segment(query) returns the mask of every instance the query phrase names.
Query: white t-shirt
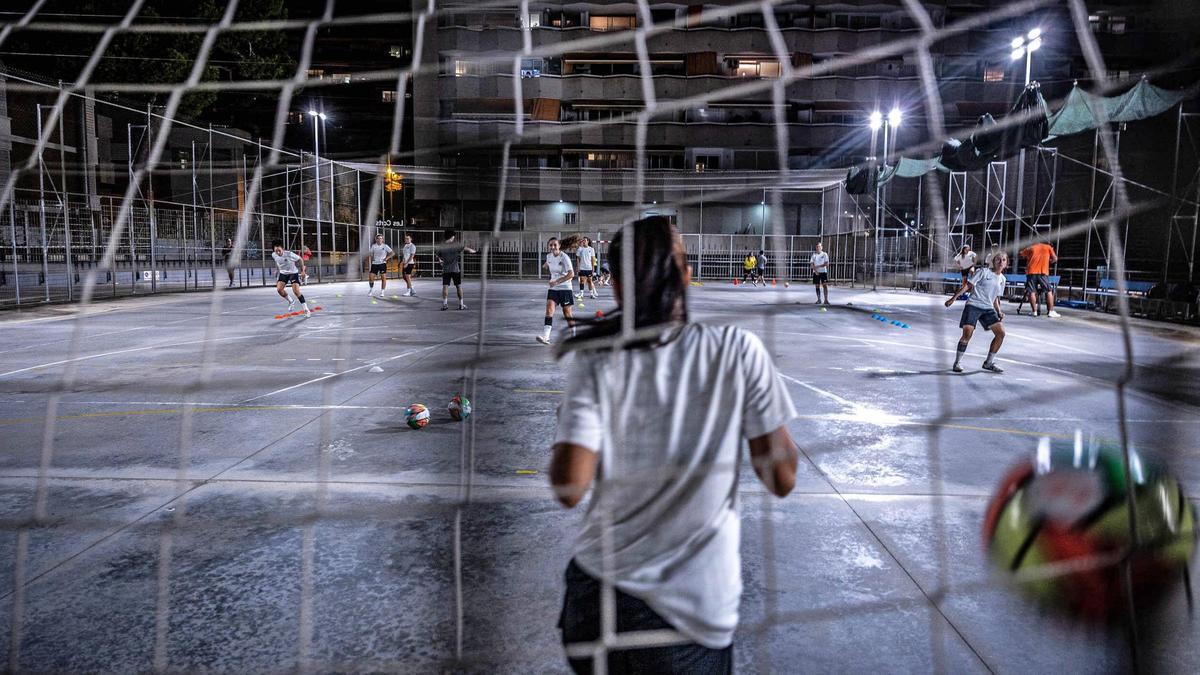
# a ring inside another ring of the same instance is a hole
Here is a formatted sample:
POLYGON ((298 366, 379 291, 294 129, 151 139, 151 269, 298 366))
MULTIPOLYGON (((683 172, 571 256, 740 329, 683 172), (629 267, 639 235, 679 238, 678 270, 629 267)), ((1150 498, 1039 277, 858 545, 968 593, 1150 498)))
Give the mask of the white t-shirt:
POLYGON ((383 264, 394 250, 391 247, 385 244, 373 244, 370 246, 371 258, 372 264, 383 264))
POLYGON ((968 251, 965 255, 959 254, 954 257, 954 261, 957 263, 961 270, 965 270, 977 264, 978 259, 977 254, 973 251, 968 251))
POLYGON ((415 263, 416 248, 415 244, 409 243, 404 245, 402 249, 403 257, 403 264, 407 265, 415 263))
POLYGON ((825 272, 829 261, 827 253, 823 252, 814 252, 810 259, 811 266, 814 273, 825 272))
POLYGON ((301 260, 301 256, 291 251, 285 250, 283 254, 271 253, 272 257, 276 263, 279 273, 284 274, 292 274, 300 272, 296 265, 297 261, 301 260))
POLYGON ((577 564, 595 578, 607 573, 619 589, 642 600, 690 639, 713 649, 730 645, 737 625, 741 585, 738 474, 746 439, 758 437, 780 428, 796 416, 792 400, 760 338, 737 327, 689 324, 671 341, 655 348, 577 354, 566 394, 559 409, 556 441, 576 444, 599 452, 598 470, 584 524, 572 551, 577 564), (603 562, 603 537, 608 537, 614 555, 607 566, 603 562))
MULTIPOLYGON (((573 267, 569 256, 561 251, 558 256, 547 253, 545 261, 549 268, 550 280, 554 280, 563 276, 569 272, 573 272, 573 267)), ((553 290, 573 290, 572 279, 568 279, 553 286, 553 290)))
POLYGON ((579 269, 582 271, 591 271, 593 268, 593 261, 595 254, 595 249, 589 246, 584 247, 579 247, 577 250, 577 254, 579 262, 579 269))
POLYGON ((987 309, 993 309, 995 300, 1003 294, 1006 282, 1005 276, 994 272, 989 268, 980 266, 968 280, 971 286, 968 304, 974 306, 987 309))

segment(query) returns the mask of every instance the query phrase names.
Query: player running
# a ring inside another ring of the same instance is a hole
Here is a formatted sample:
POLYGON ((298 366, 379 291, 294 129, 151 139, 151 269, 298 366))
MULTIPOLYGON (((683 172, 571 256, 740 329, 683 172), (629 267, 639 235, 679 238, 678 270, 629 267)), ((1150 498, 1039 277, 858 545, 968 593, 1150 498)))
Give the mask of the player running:
POLYGON ((810 259, 813 276, 814 289, 816 290, 817 300, 815 304, 822 304, 822 290, 824 290, 824 304, 829 305, 828 292, 828 271, 829 257, 823 250, 823 245, 819 241, 815 246, 815 250, 810 259))
POLYGON ((370 247, 370 256, 371 260, 368 278, 369 289, 368 296, 374 296, 374 284, 377 274, 380 280, 380 291, 377 297, 384 297, 387 280, 387 262, 393 254, 393 249, 384 242, 384 234, 380 233, 375 236, 375 241, 370 247))
POLYGON ((546 344, 550 344, 555 306, 561 305, 563 314, 573 335, 574 331, 572 280, 574 276, 574 270, 569 256, 562 252, 560 239, 552 237, 548 241, 548 250, 543 267, 548 270, 550 278, 545 309, 544 331, 536 337, 537 341, 546 344))
POLYGON ((442 283, 442 310, 448 310, 448 290, 451 282, 455 287, 459 303, 458 309, 463 310, 467 309, 463 297, 461 286, 462 275, 461 258, 463 253, 476 253, 475 250, 456 242, 456 235, 451 235, 436 253, 443 266, 442 283))
POLYGON ((306 272, 306 264, 302 256, 284 249, 282 241, 276 240, 272 242, 273 248, 272 257, 277 265, 278 273, 276 289, 281 298, 288 301, 288 311, 290 312, 298 299, 304 311, 306 317, 310 316, 311 312, 300 289, 300 279, 306 272), (286 289, 289 284, 295 298, 289 298, 286 289))
POLYGON ((753 253, 747 250, 743 262, 743 276, 741 282, 744 286, 749 279, 753 284, 754 278, 754 272, 757 265, 757 260, 753 253))
POLYGON ((978 260, 977 254, 973 251, 969 245, 964 244, 956 255, 953 260, 960 270, 961 275, 964 282, 970 277, 975 270, 978 260))
POLYGON ((996 373, 1005 372, 994 363, 994 359, 1004 340, 1005 332, 1002 322, 1005 314, 1000 310, 1000 301, 1006 282, 1003 272, 1008 264, 1008 255, 1000 250, 991 256, 990 267, 979 268, 944 304, 948 308, 964 293, 969 292, 970 296, 964 308, 960 322, 963 332, 957 346, 956 356, 952 370, 957 373, 964 372, 960 364, 978 321, 985 330, 993 331, 994 336, 989 347, 989 352, 982 366, 986 370, 996 373))
POLYGON ((590 297, 594 299, 599 298, 594 283, 595 273, 596 253, 589 238, 583 237, 580 245, 576 251, 578 260, 579 292, 576 296, 582 300, 585 283, 590 291, 590 297))
POLYGON ((415 271, 416 265, 416 246, 413 244, 411 235, 405 235, 404 239, 405 243, 402 249, 402 273, 407 289, 404 295, 407 297, 411 297, 415 296, 415 291, 412 284, 412 277, 415 271))

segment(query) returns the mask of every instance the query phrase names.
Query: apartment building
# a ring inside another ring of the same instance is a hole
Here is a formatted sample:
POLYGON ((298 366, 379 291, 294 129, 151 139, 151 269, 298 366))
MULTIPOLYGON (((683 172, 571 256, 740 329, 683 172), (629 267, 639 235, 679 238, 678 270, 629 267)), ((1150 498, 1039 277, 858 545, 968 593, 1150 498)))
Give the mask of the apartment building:
MULTIPOLYGON (((702 183, 715 193, 720 185, 770 185, 781 169, 799 177, 815 170, 843 169, 871 155, 870 111, 900 107, 905 119, 889 140, 891 148, 917 147, 929 141, 916 51, 903 47, 883 58, 855 59, 869 49, 916 42, 920 32, 902 2, 777 4, 772 14, 782 44, 775 44, 761 11, 731 12, 732 3, 650 2, 650 18, 656 30, 646 41, 647 63, 639 59, 633 30, 644 24, 636 3, 598 0, 578 3, 530 2, 523 18, 520 4, 438 3, 438 19, 425 27, 421 69, 413 83, 414 163, 445 168, 467 179, 416 188, 416 198, 458 202, 444 209, 442 225, 470 227, 490 221, 495 197, 482 187, 501 165, 503 140, 512 138, 506 226, 528 229, 596 228, 628 215, 638 185, 622 175, 635 169, 639 111, 644 109, 643 67, 648 67, 658 109, 646 129, 646 204, 672 201, 702 183), (816 69, 815 74, 787 85, 781 114, 787 134, 786 164, 781 164, 771 84, 787 67, 816 69), (514 61, 524 48, 527 26, 531 56, 514 61), (515 138, 517 114, 523 135, 515 138), (691 187, 670 189, 679 180, 691 187)), ((1003 115, 1024 84, 1024 67, 1010 58, 1010 40, 1036 24, 1046 35, 1031 72, 1051 97, 1085 72, 1064 7, 1041 13, 950 34, 933 45, 931 54, 947 127, 969 127, 981 114, 1003 115)), ((782 194, 784 214, 764 215, 762 190, 715 198, 704 206, 705 232, 754 232, 780 218, 789 233, 817 233, 830 224, 817 196, 799 189, 782 194)), ((925 2, 926 10, 939 29, 1004 3, 983 0, 976 2, 925 2)), ((1135 16, 1119 7, 1094 13, 1092 31, 1118 41, 1133 31, 1135 16)), ((893 210, 919 217, 916 190, 893 191, 888 200, 893 210)), ((698 208, 669 213, 686 232, 701 226, 698 208)))

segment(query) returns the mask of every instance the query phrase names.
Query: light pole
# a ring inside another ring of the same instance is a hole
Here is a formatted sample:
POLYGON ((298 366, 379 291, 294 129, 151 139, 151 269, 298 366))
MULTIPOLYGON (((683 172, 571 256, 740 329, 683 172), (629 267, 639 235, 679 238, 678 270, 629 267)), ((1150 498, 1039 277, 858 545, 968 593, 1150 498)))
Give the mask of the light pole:
MULTIPOLYGON (((869 161, 869 167, 872 174, 872 180, 876 183, 875 194, 876 211, 878 211, 878 207, 880 195, 880 190, 878 182, 878 165, 876 153, 876 145, 878 132, 883 123, 883 117, 879 110, 875 110, 870 114, 868 124, 871 131, 871 149, 869 161)), ((852 222, 852 234, 857 222, 857 217, 852 222)), ((873 288, 876 281, 873 279, 873 288)), ((878 244, 876 241, 876 248, 878 244)))
MULTIPOLYGON (((1012 50, 1011 57, 1014 62, 1024 58, 1025 62, 1025 71, 1024 86, 1028 89, 1031 79, 1031 72, 1032 54, 1043 45, 1041 28, 1033 28, 1025 35, 1014 38, 1011 43, 1012 50)), ((1014 223, 1013 243, 1014 249, 1011 259, 1011 273, 1016 274, 1018 270, 1019 257, 1017 248, 1021 235, 1021 221, 1023 210, 1023 195, 1025 164, 1025 149, 1023 146, 1019 151, 1018 166, 1018 178, 1016 208, 1016 216, 1014 223)))
POLYGON ((1041 37, 1042 33, 1041 28, 1034 28, 1025 35, 1014 38, 1011 43, 1012 49, 1011 57, 1013 61, 1025 58, 1025 77, 1024 81, 1025 87, 1030 84, 1032 54, 1042 46, 1043 42, 1041 37))
MULTIPOLYGON (((878 278, 881 272, 882 263, 881 232, 884 214, 886 206, 884 199, 886 193, 877 180, 876 190, 875 239, 875 265, 873 289, 877 289, 878 278)), ((898 107, 892 107, 887 116, 887 124, 883 126, 884 132, 883 151, 884 167, 889 154, 889 131, 898 128, 902 120, 902 113, 898 107)), ((871 123, 874 128, 876 113, 872 113, 871 123)), ((894 142, 894 138, 890 139, 894 142)))
POLYGON ((317 253, 317 269, 318 283, 321 279, 321 265, 323 245, 323 238, 321 225, 320 174, 320 158, 319 154, 320 138, 318 127, 318 120, 322 121, 326 120, 326 115, 311 108, 307 113, 313 118, 314 142, 314 163, 315 171, 314 190, 316 209, 317 253))

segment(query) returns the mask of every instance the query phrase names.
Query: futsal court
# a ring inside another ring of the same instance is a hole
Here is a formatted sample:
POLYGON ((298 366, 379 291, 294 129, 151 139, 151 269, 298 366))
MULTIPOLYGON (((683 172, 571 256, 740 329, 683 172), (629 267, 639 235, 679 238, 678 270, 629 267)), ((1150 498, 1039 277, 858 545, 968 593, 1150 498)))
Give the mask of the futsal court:
MULTIPOLYGON (((13 536, 0 539, 0 556, 21 564, 0 566, 6 605, 0 629, 20 646, 20 662, 55 671, 141 671, 163 662, 180 671, 262 672, 307 667, 321 671, 560 672, 566 669, 556 626, 570 547, 586 504, 567 512, 554 501, 545 476, 557 408, 572 365, 535 340, 542 323, 544 284, 489 280, 485 317, 476 280, 465 284, 468 311, 441 311, 436 282, 418 279, 416 298, 395 297, 403 285, 393 283, 382 300, 368 299, 364 282, 308 286, 312 317, 275 318, 285 306, 271 288, 134 298, 79 307, 52 307, 0 316, 1 510, 13 536), (408 429, 402 411, 411 403, 427 404, 434 416, 426 429, 408 429), (458 393, 471 397, 475 414, 465 422, 451 421, 445 406, 458 393), (36 494, 44 494, 46 519, 28 523, 36 494)), ((807 285, 754 288, 708 283, 690 289, 692 319, 741 325, 764 339, 801 414, 788 428, 802 450, 798 488, 782 501, 768 495, 745 464, 741 473, 743 600, 735 653, 739 672, 866 672, 1046 672, 1068 662, 1079 672, 1115 672, 1129 667, 1127 637, 1040 613, 994 574, 984 555, 981 528, 987 499, 1010 464, 1029 457, 1041 438, 1119 437, 1115 387, 1126 362, 1118 316, 1064 309, 1061 320, 1020 316, 1006 303, 1008 337, 998 359, 1004 375, 983 372, 984 335, 975 336, 960 376, 950 372, 961 304, 946 310, 939 295, 836 287, 825 310, 807 285)), ((1195 329, 1131 320, 1133 375, 1124 397, 1130 442, 1167 459, 1193 500, 1200 494, 1198 340, 1195 329)), ((1196 627, 1183 592, 1175 593, 1143 636, 1145 665, 1158 672, 1197 672, 1196 627)), ((614 308, 611 287, 579 311, 580 316, 614 308)))

